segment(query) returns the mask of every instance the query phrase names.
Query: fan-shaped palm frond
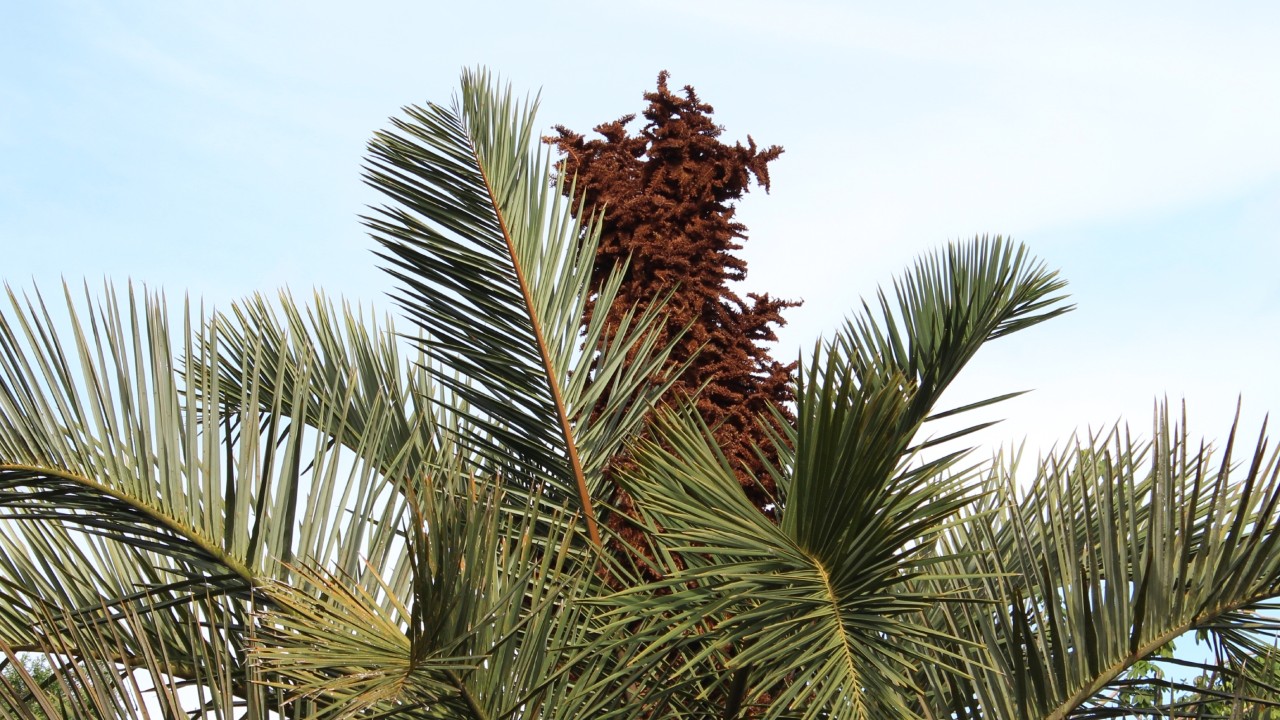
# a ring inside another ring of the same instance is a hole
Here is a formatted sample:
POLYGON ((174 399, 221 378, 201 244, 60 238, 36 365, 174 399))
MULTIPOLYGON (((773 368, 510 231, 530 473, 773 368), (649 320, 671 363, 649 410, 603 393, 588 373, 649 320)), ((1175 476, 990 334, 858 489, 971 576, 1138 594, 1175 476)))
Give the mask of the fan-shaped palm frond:
POLYGON ((640 469, 626 482, 667 548, 683 560, 664 581, 628 592, 619 624, 647 614, 660 619, 650 630, 655 655, 675 652, 687 659, 682 678, 695 683, 696 670, 720 675, 716 687, 727 688, 732 670, 749 672, 752 698, 771 697, 763 717, 872 717, 911 716, 900 694, 921 691, 911 680, 912 668, 945 632, 918 622, 919 611, 939 601, 938 594, 911 592, 911 579, 930 572, 925 551, 948 520, 978 497, 975 475, 953 471, 959 452, 922 462, 912 442, 943 389, 984 342, 1066 311, 1053 295, 1063 285, 1016 247, 998 240, 976 242, 920 262, 915 273, 899 281, 896 309, 881 294, 879 319, 868 310, 829 346, 820 347, 801 374, 794 426, 780 446, 778 525, 753 511, 724 458, 687 421, 666 423, 659 440, 639 453, 640 469))

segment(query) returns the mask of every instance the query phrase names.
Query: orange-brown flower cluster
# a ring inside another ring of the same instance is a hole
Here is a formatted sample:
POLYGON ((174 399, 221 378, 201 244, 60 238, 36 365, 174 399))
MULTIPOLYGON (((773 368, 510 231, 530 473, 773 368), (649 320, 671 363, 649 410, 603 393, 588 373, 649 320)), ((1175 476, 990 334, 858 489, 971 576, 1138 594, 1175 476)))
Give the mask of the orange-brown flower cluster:
MULTIPOLYGON (((774 328, 784 323, 781 311, 798 303, 750 293, 744 301, 729 285, 746 277, 746 263, 734 254, 746 237, 746 226, 734 221, 735 204, 748 190, 752 180, 769 190, 768 164, 782 154, 782 147, 759 148, 749 136, 747 145, 726 145, 719 138, 723 130, 712 121, 713 107, 700 101, 692 87, 685 86, 682 93, 670 92, 665 71, 658 76, 657 90, 646 94, 645 125, 633 136, 625 127, 635 119, 634 114, 594 128, 601 138, 591 139, 558 125, 558 136, 546 139, 564 154, 559 171, 576 177, 578 195, 588 213, 606 209, 595 273, 597 288, 619 262, 627 262, 623 286, 608 311, 613 328, 629 309, 670 293, 664 335, 671 337, 688 327, 670 359, 673 366, 693 360, 675 382, 675 393, 697 394, 697 408, 736 470, 747 493, 762 511, 770 502, 775 489, 754 448, 770 446, 761 420, 768 422, 775 410, 787 417, 793 364, 778 363, 763 344, 776 339, 774 328)), ((624 508, 628 499, 617 498, 624 508)))

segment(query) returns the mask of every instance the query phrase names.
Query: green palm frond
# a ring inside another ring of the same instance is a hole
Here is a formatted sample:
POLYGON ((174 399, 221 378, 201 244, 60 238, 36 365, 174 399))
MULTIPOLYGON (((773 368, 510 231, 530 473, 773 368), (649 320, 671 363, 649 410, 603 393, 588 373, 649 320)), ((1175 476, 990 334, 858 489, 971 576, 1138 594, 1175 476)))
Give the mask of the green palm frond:
POLYGON ((598 596, 598 581, 592 565, 576 558, 574 522, 568 517, 542 517, 536 502, 523 514, 509 512, 502 486, 469 474, 461 466, 453 474, 439 473, 425 490, 409 482, 401 488, 411 507, 402 550, 412 567, 413 582, 407 594, 378 579, 361 583, 314 568, 300 568, 318 593, 277 581, 262 588, 274 609, 265 613, 254 656, 290 698, 310 698, 330 708, 334 717, 357 716, 366 710, 378 717, 557 718, 597 717, 605 704, 590 689, 595 678, 616 671, 626 656, 617 654, 619 639, 601 632, 600 609, 588 600, 598 596))
POLYGON ((947 699, 967 717, 1105 718, 1116 709, 1107 689, 1124 681, 1125 670, 1188 631, 1201 629, 1232 650, 1216 668, 1227 671, 1275 643, 1279 627, 1271 608, 1280 588, 1280 463, 1263 435, 1244 463, 1235 460, 1236 426, 1221 454, 1191 441, 1162 410, 1156 418, 1154 440, 1144 444, 1117 430, 1106 438, 1092 439, 1042 462, 1034 483, 1020 489, 1009 471, 996 473, 989 484, 993 497, 987 521, 957 527, 953 547, 967 558, 953 571, 982 577, 995 606, 963 606, 948 614, 952 628, 985 648, 974 657, 973 682, 955 684, 947 699))
MULTIPOLYGON (((82 623, 57 632, 87 631, 98 613, 143 615, 149 637, 124 636, 116 655, 136 658, 147 646, 160 648, 157 657, 176 664, 212 652, 229 662, 241 684, 249 674, 247 647, 256 587, 273 579, 308 586, 288 568, 295 559, 322 562, 358 579, 370 564, 402 586, 409 581, 408 564, 397 555, 394 531, 403 508, 393 485, 382 479, 377 440, 392 429, 391 407, 376 406, 362 418, 365 433, 352 441, 340 433, 325 439, 282 414, 285 406, 303 407, 318 364, 300 362, 294 384, 250 372, 238 380, 239 399, 227 409, 202 399, 219 397, 218 325, 188 315, 182 323, 189 339, 173 352, 168 313, 158 299, 130 297, 123 307, 109 290, 105 301, 86 310, 67 299, 71 330, 65 331, 40 299, 24 305, 11 293, 12 312, 0 313, 0 540, 0 639, 17 649, 38 649, 53 630, 34 621, 42 612, 82 623), (218 615, 209 615, 205 597, 221 598, 218 615), (199 381, 179 382, 177 367, 199 381), (214 635, 231 650, 211 649, 214 635), (189 633, 191 626, 217 630, 189 633)), ((342 430, 347 407, 332 388, 314 409, 316 425, 342 430)), ((419 448, 406 456, 427 457, 431 450, 419 448)))
MULTIPOLYGON (((849 322, 835 343, 859 385, 869 391, 898 386, 909 399, 898 422, 914 427, 923 421, 949 417, 1008 399, 1018 393, 1003 395, 931 415, 941 395, 983 344, 1072 311, 1061 291, 1067 283, 1030 256, 1025 247, 998 236, 951 244, 943 251, 919 259, 913 272, 895 281, 893 303, 882 290, 877 296, 876 309, 864 302, 864 312, 849 322)), ((980 424, 949 435, 950 440, 986 426, 980 424)))
POLYGON ((439 393, 418 364, 401 356, 401 342, 389 317, 382 324, 345 304, 340 309, 319 292, 310 305, 301 305, 285 292, 275 304, 259 296, 235 304, 217 317, 216 347, 208 349, 219 358, 218 381, 220 397, 208 399, 235 408, 244 396, 243 379, 249 376, 262 385, 280 384, 282 413, 350 446, 374 453, 367 459, 384 469, 401 462, 414 467, 428 457, 399 458, 406 449, 422 443, 434 453, 446 453, 440 443, 457 429, 440 426, 457 418, 438 410, 429 398, 439 393), (296 408, 291 401, 300 396, 305 402, 296 408))
MULTIPOLYGON (((602 313, 583 328, 599 228, 576 220, 559 184, 551 179, 550 149, 541 150, 533 122, 535 101, 517 102, 509 90, 498 92, 485 71, 463 75, 461 95, 450 108, 434 104, 405 110, 406 118, 393 120, 396 130, 378 133, 371 143, 367 181, 398 204, 380 208, 367 222, 401 288, 395 296, 409 318, 427 333, 422 341, 434 379, 470 405, 470 423, 484 432, 472 447, 498 465, 511 485, 530 490, 545 485, 577 499, 592 539, 599 544, 593 501, 601 486, 600 470, 632 433, 663 388, 651 382, 662 364, 664 352, 647 339, 657 308, 608 337, 602 313)), ((607 306, 620 278, 600 289, 597 303, 607 306)))
MULTIPOLYGON (((316 708, 310 703, 286 704, 284 697, 270 688, 253 667, 241 668, 236 661, 236 649, 228 645, 228 635, 206 632, 207 625, 193 621, 182 626, 183 631, 194 638, 209 636, 191 644, 191 651, 179 657, 168 643, 154 638, 153 608, 144 604, 110 613, 104 607, 92 623, 56 607, 38 606, 31 617, 42 628, 52 630, 20 656, 12 646, 0 638, 0 663, 15 669, 0 674, 0 717, 28 720, 59 720, 63 718, 113 718, 139 720, 151 717, 185 717, 196 707, 208 718, 259 718, 273 714, 282 720, 312 716, 316 708), (40 679, 25 671, 23 660, 35 657, 44 667, 48 676, 40 679)), ((219 598, 207 596, 198 601, 206 618, 219 615, 219 598)))
MULTIPOLYGON (((951 247, 941 256, 926 260, 898 284, 901 306, 894 312, 882 294, 879 319, 868 311, 831 344, 818 349, 800 377, 795 422, 780 445, 778 525, 753 509, 724 457, 688 417, 664 423, 658 440, 637 451, 640 467, 626 482, 668 551, 682 558, 664 581, 623 594, 620 627, 637 615, 656 618, 649 632, 655 657, 674 652, 686 658, 681 678, 706 686, 699 672, 718 677, 710 685, 725 690, 734 671, 748 672, 754 697, 772 697, 763 717, 911 717, 901 693, 921 692, 910 676, 929 648, 936 663, 951 635, 919 621, 920 611, 939 602, 938 593, 913 591, 912 580, 931 573, 938 560, 927 553, 946 523, 981 494, 975 474, 955 468, 960 452, 921 462, 912 442, 943 389, 984 342, 1064 312, 1053 295, 1062 284, 1019 249, 998 239, 951 247), (914 329, 904 336, 897 328, 904 321, 914 329)), ((958 667, 961 656, 954 653, 949 663, 958 667)))

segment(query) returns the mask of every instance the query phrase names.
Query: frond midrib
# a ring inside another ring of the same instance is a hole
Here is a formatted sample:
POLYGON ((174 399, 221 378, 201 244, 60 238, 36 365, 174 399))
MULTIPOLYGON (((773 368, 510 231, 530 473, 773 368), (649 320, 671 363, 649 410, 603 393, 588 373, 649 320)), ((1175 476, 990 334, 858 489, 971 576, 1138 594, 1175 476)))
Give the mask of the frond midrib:
POLYGON ((601 546, 602 542, 599 534, 592 503, 578 451, 575 434, 563 396, 542 326, 524 270, 519 261, 512 236, 508 228, 505 214, 490 182, 483 160, 477 151, 475 144, 471 141, 470 149, 485 188, 486 195, 496 216, 513 267, 533 333, 561 431, 587 525, 589 535, 595 546, 601 546))
POLYGON ((1140 646, 1137 651, 1128 654, 1096 676, 1093 681, 1083 686, 1044 716, 1042 720, 1066 720, 1075 709, 1095 695, 1132 666, 1134 662, 1145 658, 1178 637, 1200 625, 1253 604, 1278 597, 1275 591, 1256 593, 1235 603, 1217 606, 1213 612, 1191 618, 1187 622, 1180 624, 1140 646))
POLYGON ((849 676, 852 681, 849 692, 853 693, 855 698, 855 713, 862 707, 862 713, 859 717, 865 714, 860 688, 861 684, 860 680, 861 676, 857 669, 856 659, 848 637, 844 630, 844 622, 840 606, 839 597, 832 583, 830 575, 820 559, 812 555, 808 555, 821 579, 837 625, 836 631, 838 636, 842 656, 849 676))
POLYGON ((19 472, 40 475, 72 482, 112 498, 129 506, 157 524, 189 541, 209 557, 241 578, 251 587, 255 586, 258 578, 251 568, 208 539, 164 513, 134 497, 85 476, 64 470, 42 466, 11 463, 0 463, 0 472, 19 472))

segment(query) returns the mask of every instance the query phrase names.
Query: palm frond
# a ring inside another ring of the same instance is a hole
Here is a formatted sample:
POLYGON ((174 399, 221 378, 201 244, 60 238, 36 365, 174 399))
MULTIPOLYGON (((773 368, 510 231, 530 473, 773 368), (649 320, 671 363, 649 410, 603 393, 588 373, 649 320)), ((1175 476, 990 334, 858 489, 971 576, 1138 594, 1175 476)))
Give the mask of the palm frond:
MULTIPOLYGON (((245 396, 244 377, 266 386, 280 382, 281 413, 353 448, 359 447, 375 453, 367 459, 384 469, 400 462, 412 467, 426 461, 427 457, 400 458, 405 449, 421 444, 440 454, 446 452, 439 444, 456 429, 441 426, 454 418, 451 414, 435 413, 436 407, 427 399, 439 393, 417 363, 401 355, 401 342, 389 317, 382 324, 344 303, 340 309, 324 295, 317 292, 311 304, 301 305, 286 291, 275 304, 259 296, 236 303, 217 317, 216 346, 208 351, 219 359, 217 387, 222 395, 206 400, 235 408, 245 396), (291 402, 300 396, 305 402, 296 408, 291 402), (327 425, 338 420, 342 426, 327 425)), ((202 365, 191 369, 198 383, 202 365)), ((240 410, 272 410, 264 407, 240 410)))
POLYGON ((953 548, 966 559, 954 572, 982 576, 992 605, 968 605, 949 614, 952 628, 985 648, 974 657, 972 684, 960 683, 948 694, 965 709, 961 717, 1018 716, 1044 718, 1107 717, 1114 707, 1107 689, 1126 683, 1124 672, 1182 634, 1199 628, 1237 648, 1232 659, 1214 666, 1223 672, 1273 643, 1280 628, 1269 609, 1280 588, 1280 461, 1263 434, 1243 464, 1235 459, 1236 425, 1220 455, 1191 441, 1162 408, 1156 417, 1153 440, 1145 444, 1120 431, 1084 442, 1042 462, 1033 485, 1021 490, 1007 468, 995 474, 989 486, 995 498, 984 522, 957 527, 953 548))
POLYGON ((632 640, 602 633, 598 607, 588 601, 599 592, 593 565, 577 558, 575 523, 568 516, 542 517, 539 503, 530 503, 527 513, 511 513, 501 485, 469 473, 461 464, 452 473, 438 472, 425 488, 407 481, 401 489, 411 506, 403 550, 412 567, 413 581, 407 594, 370 573, 362 583, 316 568, 298 568, 310 580, 311 592, 280 581, 262 588, 274 609, 264 613, 254 656, 290 698, 310 698, 343 717, 369 712, 378 717, 560 718, 595 717, 604 705, 592 690, 595 678, 612 673, 622 662, 618 651, 632 640))
MULTIPOLYGON (((337 381, 312 408, 314 423, 338 433, 326 438, 289 419, 282 409, 305 406, 321 366, 312 361, 294 364, 294 383, 249 371, 237 380, 238 400, 226 406, 204 400, 219 397, 218 325, 187 314, 182 324, 188 339, 174 352, 167 311, 159 299, 130 297, 123 306, 109 289, 102 304, 86 309, 67 299, 67 331, 39 298, 25 305, 11 292, 12 312, 0 313, 0 592, 0 639, 17 649, 37 649, 51 630, 38 622, 39 613, 75 619, 87 633, 101 612, 118 619, 131 613, 145 616, 148 637, 123 636, 118 654, 136 656, 147 647, 159 647, 158 657, 176 663, 214 652, 228 661, 242 684, 252 671, 245 662, 256 588, 273 579, 306 585, 307 577, 294 577, 288 564, 305 559, 363 579, 368 562, 401 587, 409 581, 408 564, 398 556, 395 532, 405 505, 383 475, 385 450, 379 439, 393 430, 397 409, 374 403, 361 418, 363 434, 352 440, 342 434, 351 402, 339 402, 352 377, 337 381), (222 598, 217 615, 209 615, 205 597, 222 598), (188 382, 179 382, 177 367, 186 369, 188 382), (231 650, 212 648, 215 636, 231 650)), ((404 458, 434 458, 430 444, 405 445, 404 458)))
MULTIPOLYGON (((0 638, 0 664, 7 663, 16 670, 0 674, 0 716, 25 720, 52 720, 64 718, 112 718, 140 720, 158 715, 182 718, 194 710, 208 718, 278 717, 283 720, 310 716, 316 708, 310 704, 286 706, 284 696, 271 690, 254 668, 240 668, 228 637, 214 632, 206 641, 194 642, 190 653, 178 656, 167 642, 154 639, 153 608, 125 608, 123 613, 109 613, 104 606, 92 623, 54 607, 40 606, 32 616, 38 626, 48 631, 22 655, 0 638), (34 658, 44 666, 44 679, 32 675, 21 660, 34 658)), ((220 599, 208 596, 199 601, 206 617, 218 616, 220 599)), ((195 638, 208 633, 194 619, 182 629, 195 638)))
MULTIPOLYGON (((366 181, 396 202, 366 220, 401 288, 395 296, 409 318, 426 332, 422 341, 433 377, 470 406, 470 424, 484 431, 473 447, 500 468, 512 486, 529 490, 546 485, 577 500, 592 539, 599 544, 593 500, 603 481, 599 471, 629 437, 663 388, 653 382, 665 353, 646 338, 657 308, 609 338, 601 315, 583 328, 599 225, 576 220, 559 184, 551 179, 549 150, 540 150, 533 123, 536 102, 515 100, 509 90, 498 92, 486 71, 463 74, 461 95, 451 107, 405 108, 405 119, 393 119, 395 130, 380 132, 371 143, 366 181), (593 424, 609 428, 609 432, 591 432, 593 424)), ((600 290, 598 302, 607 304, 617 288, 617 278, 600 290)))
POLYGON ((621 594, 620 628, 637 616, 651 618, 652 656, 675 653, 684 659, 676 674, 704 691, 709 686, 726 692, 736 672, 748 673, 751 701, 767 695, 771 700, 762 717, 911 717, 902 693, 922 692, 912 679, 913 670, 925 656, 959 670, 961 655, 949 650, 952 635, 920 621, 921 612, 946 596, 917 590, 916 580, 938 572, 938 558, 928 552, 947 522, 979 496, 978 477, 956 464, 962 452, 922 461, 912 441, 942 391, 982 343, 1062 312, 1053 295, 1062 285, 1019 249, 1000 241, 980 240, 926 260, 898 284, 901 306, 894 313, 881 295, 882 316, 861 316, 835 341, 818 349, 802 373, 796 400, 796 421, 780 444, 778 525, 752 508, 728 464, 690 414, 665 421, 658 439, 637 450, 640 469, 625 481, 668 552, 681 558, 664 581, 621 594), (904 323, 913 329, 903 337, 896 328, 904 323))

